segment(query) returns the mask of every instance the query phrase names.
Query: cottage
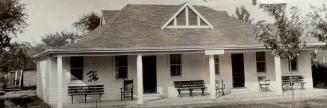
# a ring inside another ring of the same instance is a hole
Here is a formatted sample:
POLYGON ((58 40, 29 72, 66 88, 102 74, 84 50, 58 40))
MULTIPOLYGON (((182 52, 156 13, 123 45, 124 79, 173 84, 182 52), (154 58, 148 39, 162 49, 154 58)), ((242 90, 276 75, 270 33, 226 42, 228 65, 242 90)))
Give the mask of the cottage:
MULTIPOLYGON (((77 43, 69 46, 48 49, 34 56, 38 57, 37 70, 37 95, 47 103, 58 107, 62 107, 62 103, 71 103, 71 98, 68 94, 68 87, 76 85, 93 85, 87 81, 88 79, 87 72, 95 69, 98 73, 99 79, 95 84, 103 85, 104 93, 101 100, 120 100, 120 89, 123 85, 124 79, 133 79, 134 97, 139 105, 144 102, 144 96, 148 94, 155 94, 165 97, 177 97, 178 93, 174 86, 174 81, 203 80, 206 87, 205 92, 212 99, 216 99, 215 80, 223 80, 226 86, 226 91, 232 94, 235 89, 239 90, 260 91, 260 85, 257 79, 269 79, 270 83, 270 91, 277 94, 282 92, 282 76, 301 75, 305 83, 303 88, 308 89, 313 89, 311 69, 311 60, 310 53, 315 46, 322 45, 314 41, 307 41, 305 48, 303 48, 299 57, 292 61, 285 60, 278 57, 273 56, 271 51, 265 48, 255 37, 252 30, 252 26, 231 17, 224 11, 220 11, 214 10, 205 6, 193 6, 188 3, 178 5, 143 5, 135 4, 127 5, 120 10, 106 10, 102 11, 103 14, 102 25, 91 32, 83 39, 77 43)), ((83 102, 84 96, 76 96, 73 100, 83 102)), ((93 97, 87 97, 87 100, 94 99, 93 97)))

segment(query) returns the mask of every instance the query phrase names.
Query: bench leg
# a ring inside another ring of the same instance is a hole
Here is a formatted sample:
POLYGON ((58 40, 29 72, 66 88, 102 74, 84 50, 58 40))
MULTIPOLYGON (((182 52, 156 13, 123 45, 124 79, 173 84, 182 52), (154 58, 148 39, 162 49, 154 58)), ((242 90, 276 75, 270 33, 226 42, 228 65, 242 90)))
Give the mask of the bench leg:
POLYGON ((121 101, 123 101, 123 89, 121 87, 121 96, 120 94, 121 98, 121 101))
POLYGON ((188 95, 193 96, 193 92, 192 94, 193 89, 189 89, 190 94, 188 95))
POLYGON ((99 96, 99 102, 101 102, 101 93, 99 96))
POLYGON ((131 91, 131 100, 133 100, 133 88, 131 91))
POLYGON ((215 93, 216 91, 216 96, 219 95, 219 89, 217 87, 216 89, 215 93))
POLYGON ((178 91, 178 97, 181 97, 181 90, 180 89, 176 90, 178 91))
POLYGON ((87 95, 85 95, 85 105, 86 103, 86 99, 87 95))
POLYGON ((123 91, 121 94, 121 101, 123 101, 123 91))
POLYGON ((222 88, 222 95, 225 95, 224 88, 222 88))
POLYGON ((73 95, 71 95, 72 103, 73 105, 73 95))
POLYGON ((204 96, 204 89, 201 89, 202 93, 202 96, 204 96))

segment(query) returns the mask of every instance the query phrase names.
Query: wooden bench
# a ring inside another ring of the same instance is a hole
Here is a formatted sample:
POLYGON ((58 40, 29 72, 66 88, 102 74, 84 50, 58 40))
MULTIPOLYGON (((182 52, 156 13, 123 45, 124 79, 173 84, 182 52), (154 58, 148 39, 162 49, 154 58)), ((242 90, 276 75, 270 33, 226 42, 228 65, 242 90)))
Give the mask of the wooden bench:
POLYGON ((85 86, 68 86, 68 95, 72 97, 72 105, 73 103, 73 96, 76 95, 84 95, 85 97, 85 104, 86 102, 86 97, 89 95, 99 95, 99 99, 100 99, 99 101, 101 102, 101 95, 104 94, 104 86, 102 85, 87 85, 85 86))
POLYGON ((306 83, 302 80, 304 79, 303 76, 299 75, 296 75, 292 76, 282 76, 282 83, 283 91, 285 91, 285 88, 283 87, 290 86, 292 88, 293 88, 295 84, 300 84, 298 85, 302 88, 300 89, 304 89, 304 84, 306 83))
POLYGON ((193 96, 193 91, 196 90, 201 90, 201 95, 205 96, 204 95, 204 92, 205 88, 206 88, 204 84, 204 80, 192 80, 188 81, 174 81, 174 85, 178 92, 178 97, 181 97, 181 91, 185 90, 188 91, 189 91, 189 95, 192 96, 193 96))

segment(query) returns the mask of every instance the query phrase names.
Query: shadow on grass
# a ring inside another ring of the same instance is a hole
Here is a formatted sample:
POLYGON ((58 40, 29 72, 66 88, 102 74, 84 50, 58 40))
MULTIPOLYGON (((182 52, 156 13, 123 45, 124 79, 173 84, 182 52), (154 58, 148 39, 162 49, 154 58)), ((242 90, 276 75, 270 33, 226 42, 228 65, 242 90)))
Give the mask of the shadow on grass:
POLYGON ((294 101, 294 103, 291 101, 281 102, 277 102, 259 103, 247 103, 241 104, 243 103, 237 104, 223 104, 213 105, 209 105, 205 107, 198 107, 201 108, 326 108, 327 104, 327 99, 306 99, 308 100, 298 101, 294 101))
POLYGON ((222 105, 215 106, 201 107, 202 108, 289 108, 287 107, 283 107, 278 105, 268 104, 256 104, 252 103, 254 104, 238 104, 222 105))
POLYGON ((32 108, 30 107, 35 108, 50 108, 50 106, 42 101, 42 100, 35 96, 23 96, 19 98, 14 98, 9 100, 15 105, 19 106, 23 108, 32 108))

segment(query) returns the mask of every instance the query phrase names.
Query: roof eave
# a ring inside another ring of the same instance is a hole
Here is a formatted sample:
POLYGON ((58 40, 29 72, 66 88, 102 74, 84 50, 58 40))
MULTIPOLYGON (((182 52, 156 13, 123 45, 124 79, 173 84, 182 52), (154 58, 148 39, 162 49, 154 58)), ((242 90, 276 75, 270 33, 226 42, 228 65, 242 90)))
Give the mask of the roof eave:
MULTIPOLYGON (((161 52, 180 51, 196 51, 215 50, 238 50, 257 49, 265 49, 267 48, 262 45, 237 45, 233 46, 218 47, 202 46, 190 46, 170 47, 145 47, 125 48, 71 48, 65 49, 59 48, 47 49, 37 54, 33 55, 33 58, 35 58, 43 56, 50 54, 67 54, 76 53, 80 54, 85 53, 124 53, 143 52, 161 52)), ((305 46, 305 48, 319 48, 326 45, 325 43, 307 43, 305 46)))

